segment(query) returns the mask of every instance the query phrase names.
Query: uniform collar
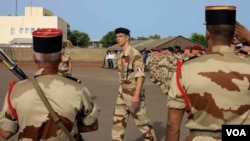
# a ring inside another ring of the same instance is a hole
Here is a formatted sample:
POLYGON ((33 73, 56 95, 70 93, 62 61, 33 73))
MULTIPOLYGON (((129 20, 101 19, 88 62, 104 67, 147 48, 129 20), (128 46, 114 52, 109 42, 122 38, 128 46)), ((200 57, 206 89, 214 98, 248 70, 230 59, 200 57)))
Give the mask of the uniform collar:
POLYGON ((212 52, 232 52, 231 48, 229 46, 225 45, 217 45, 212 47, 212 52))
POLYGON ((128 56, 129 52, 132 47, 130 45, 125 49, 127 50, 123 51, 123 56, 128 56))
POLYGON ((42 73, 44 70, 44 68, 40 68, 35 74, 34 76, 38 76, 42 75, 42 73))

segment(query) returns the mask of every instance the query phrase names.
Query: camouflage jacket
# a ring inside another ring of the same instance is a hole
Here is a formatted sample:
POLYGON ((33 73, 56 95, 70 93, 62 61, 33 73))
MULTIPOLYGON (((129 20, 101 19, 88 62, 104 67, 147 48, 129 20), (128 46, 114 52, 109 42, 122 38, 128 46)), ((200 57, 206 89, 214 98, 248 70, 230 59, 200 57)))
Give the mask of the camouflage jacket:
POLYGON ((119 55, 118 64, 117 62, 118 68, 119 79, 123 88, 127 88, 132 89, 136 87, 136 78, 139 77, 144 77, 145 75, 144 70, 144 66, 141 53, 137 50, 129 46, 126 50, 119 55))
MULTIPOLYGON (((185 125, 190 129, 207 130, 212 131, 221 130, 221 124, 250 124, 250 76, 250 66, 246 60, 242 59, 233 53, 228 46, 214 46, 212 49, 212 53, 202 56, 196 59, 185 62, 182 66, 180 82, 184 89, 188 97, 191 110, 188 118, 185 125)), ((171 84, 167 106, 171 108, 184 109, 185 107, 185 103, 179 90, 176 84, 176 74, 174 74, 171 84)))
MULTIPOLYGON (((0 117, 0 127, 6 131, 10 132, 15 133, 19 132, 19 140, 25 141, 32 140, 44 140, 51 141, 60 140, 67 141, 67 135, 59 128, 50 115, 47 109, 37 93, 30 80, 26 79, 17 83, 13 88, 11 94, 7 95, 4 104, 0 117), (7 97, 10 96, 10 101, 12 106, 16 112, 18 120, 17 120, 8 104, 7 97)), ((99 109, 96 104, 95 105, 91 99, 91 96, 88 90, 83 85, 62 76, 58 75, 48 75, 38 76, 42 73, 43 69, 40 69, 36 74, 36 78, 40 86, 44 93, 54 110, 58 115, 61 119, 66 128, 74 135, 78 133, 76 126, 76 120, 82 121, 84 125, 90 125, 94 123, 97 119, 99 109)))

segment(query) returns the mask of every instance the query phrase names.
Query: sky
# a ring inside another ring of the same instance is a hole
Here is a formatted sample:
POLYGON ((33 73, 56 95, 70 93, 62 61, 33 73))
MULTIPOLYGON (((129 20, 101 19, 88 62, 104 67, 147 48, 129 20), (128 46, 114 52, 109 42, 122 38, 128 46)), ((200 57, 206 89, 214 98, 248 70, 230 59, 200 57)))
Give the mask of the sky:
POLYGON ((212 5, 232 5, 237 7, 236 19, 250 30, 250 17, 249 12, 250 0, 0 0, 0 16, 13 15, 17 14, 23 16, 25 7, 43 7, 54 13, 55 15, 60 17, 69 24, 71 30, 76 30, 87 33, 92 40, 100 40, 109 32, 118 27, 124 27, 130 29, 131 36, 135 38, 140 37, 148 37, 157 34, 162 38, 170 36, 176 36, 180 35, 189 38, 193 32, 194 33, 205 34, 205 28, 204 24, 205 20, 205 6, 212 5))

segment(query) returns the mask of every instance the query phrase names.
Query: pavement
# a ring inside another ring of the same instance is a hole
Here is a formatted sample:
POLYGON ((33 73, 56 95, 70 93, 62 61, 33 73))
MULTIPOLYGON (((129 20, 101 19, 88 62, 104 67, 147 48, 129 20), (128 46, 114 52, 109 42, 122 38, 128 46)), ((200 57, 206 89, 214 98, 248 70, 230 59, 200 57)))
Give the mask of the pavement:
MULTIPOLYGON (((72 62, 73 70, 73 76, 79 78, 82 82, 89 90, 92 94, 94 101, 101 107, 101 112, 99 118, 99 129, 94 132, 84 133, 82 134, 85 140, 86 141, 110 141, 111 137, 112 115, 117 96, 119 84, 118 79, 118 75, 116 70, 101 68, 101 63, 86 63, 80 62, 76 63, 72 62)), ((167 100, 167 96, 162 93, 159 87, 152 83, 149 79, 149 74, 150 73, 146 72, 146 79, 144 85, 145 90, 146 88, 146 105, 148 112, 148 116, 154 128, 156 133, 157 141, 165 141, 165 131, 167 116, 167 109, 166 104, 167 100)), ((16 76, 2 63, 0 63, 0 106, 2 107, 9 83, 14 80, 18 80, 16 76)), ((129 118, 128 124, 126 130, 125 137, 124 141, 143 141, 141 133, 136 126, 132 118, 129 118)), ((29 76, 31 76, 35 73, 36 69, 36 64, 29 62, 18 62, 18 66, 29 76)), ((187 128, 182 124, 181 128, 181 132, 180 141, 183 141, 188 134, 187 128)), ((17 134, 8 140, 11 141, 17 141, 17 134)), ((4 141, 1 138, 0 141, 4 141)))

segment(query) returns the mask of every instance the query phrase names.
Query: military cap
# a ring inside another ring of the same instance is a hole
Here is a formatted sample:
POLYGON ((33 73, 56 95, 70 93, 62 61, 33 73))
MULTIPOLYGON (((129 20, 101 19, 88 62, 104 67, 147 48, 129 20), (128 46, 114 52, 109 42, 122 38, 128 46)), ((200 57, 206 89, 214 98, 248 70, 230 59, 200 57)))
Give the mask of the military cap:
POLYGON ((182 49, 181 48, 180 46, 175 46, 174 48, 178 50, 182 49))
POLYGON ((241 54, 248 55, 248 52, 244 51, 245 50, 240 50, 239 53, 241 54))
POLYGON ((34 30, 36 31, 32 32, 33 40, 33 49, 35 52, 42 53, 50 53, 59 52, 62 48, 62 37, 63 33, 62 30, 54 28, 41 28, 43 29, 34 30))
POLYGON ((168 51, 173 52, 174 52, 174 51, 173 47, 168 47, 168 51))
POLYGON ((202 50, 202 47, 198 45, 194 45, 192 49, 195 50, 202 50))
POLYGON ((130 30, 129 30, 126 28, 120 27, 115 29, 115 34, 124 33, 122 34, 130 35, 130 30))
POLYGON ((243 47, 239 45, 235 47, 237 48, 236 49, 238 50, 242 48, 243 47))
POLYGON ((243 42, 242 45, 245 46, 250 46, 250 43, 248 42, 243 42))
POLYGON ((187 46, 183 49, 192 49, 192 46, 187 46))
POLYGON ((205 9, 205 15, 206 25, 222 25, 220 24, 227 25, 234 25, 236 20, 236 7, 234 6, 206 6, 205 9))
POLYGON ((160 52, 161 52, 161 49, 157 48, 156 47, 155 51, 160 52))
POLYGON ((152 51, 152 52, 156 50, 154 49, 149 50, 152 51))
POLYGON ((164 50, 168 50, 168 47, 164 47, 160 49, 163 51, 164 50))

